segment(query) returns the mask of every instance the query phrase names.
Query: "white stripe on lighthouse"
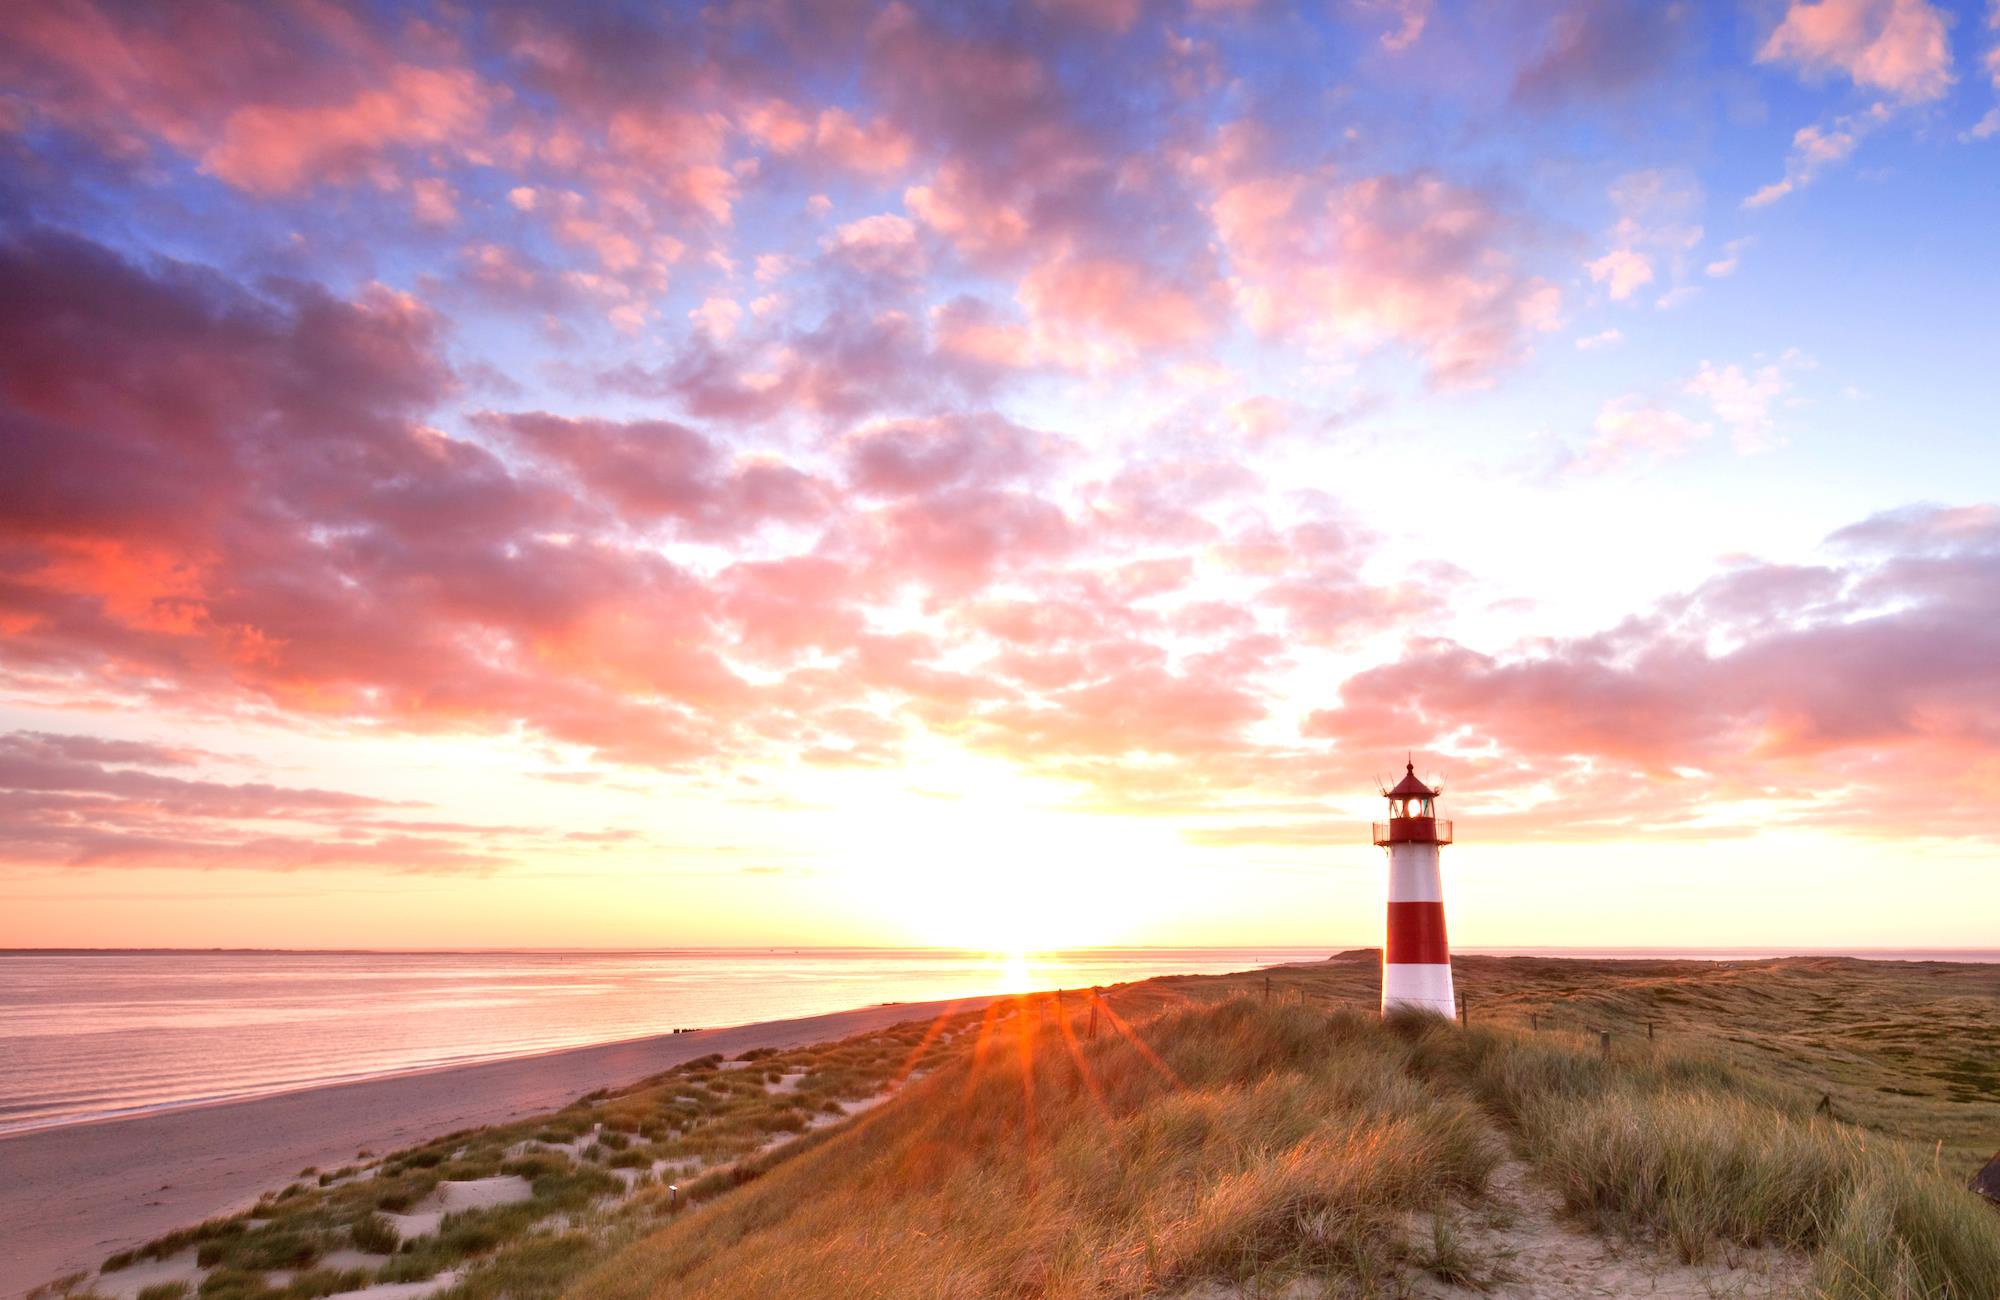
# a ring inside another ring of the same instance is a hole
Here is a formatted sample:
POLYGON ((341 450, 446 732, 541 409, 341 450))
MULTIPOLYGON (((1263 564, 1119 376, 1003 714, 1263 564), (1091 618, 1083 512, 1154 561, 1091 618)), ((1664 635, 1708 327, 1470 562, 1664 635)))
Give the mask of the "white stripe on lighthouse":
POLYGON ((1434 844, 1408 843, 1392 845, 1390 856, 1389 902, 1412 901, 1443 902, 1438 846, 1434 844))
POLYGON ((1384 988, 1383 1007, 1385 1011, 1392 1005, 1410 1005, 1455 1017, 1456 1009, 1450 964, 1396 964, 1384 966, 1384 988))

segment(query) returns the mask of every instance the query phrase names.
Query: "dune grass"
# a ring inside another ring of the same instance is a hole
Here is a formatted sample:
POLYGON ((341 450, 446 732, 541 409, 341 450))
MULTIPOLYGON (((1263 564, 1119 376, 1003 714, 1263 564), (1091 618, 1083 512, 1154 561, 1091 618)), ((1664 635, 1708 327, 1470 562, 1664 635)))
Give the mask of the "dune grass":
POLYGON ((1468 1082, 1516 1135, 1521 1150, 1577 1217, 1601 1231, 1656 1242, 1685 1261, 1706 1260, 1719 1245, 1775 1246, 1807 1254, 1812 1258, 1811 1294, 1839 1300, 1945 1300, 2000 1295, 2000 1219, 1944 1170, 1934 1154, 1848 1123, 1819 1117, 1810 1094, 1747 1073, 1714 1056, 1632 1047, 1615 1054, 1600 1054, 1578 1039, 1556 1040, 1501 1031, 1425 1031, 1414 1061, 1426 1074, 1468 1082))
POLYGON ((1510 1145, 1552 1186, 1580 1225, 1659 1247, 1663 1260, 1710 1261, 1724 1246, 1773 1247, 1800 1257, 1807 1293, 1839 1300, 1956 1300, 2000 1296, 2000 1220, 1906 1144, 1813 1115, 1813 1096, 1745 1073, 1717 1056, 1632 1046, 1604 1055, 1592 1040, 1473 1028, 1409 1016, 1390 1020, 1238 999, 1176 1010, 1079 1043, 1076 1022, 1000 1012, 968 1055, 848 1130, 629 1247, 576 1281, 569 1296, 627 1300, 673 1297, 1046 1296, 1054 1300, 1180 1293, 1203 1284, 1239 1287, 1247 1295, 1300 1279, 1342 1294, 1398 1294, 1418 1272, 1477 1288, 1505 1275, 1506 1261, 1471 1254, 1443 1207, 1480 1205, 1491 1173, 1510 1145))
POLYGON ((1408 1215, 1454 1197, 1478 1197, 1503 1150, 1473 1099, 1428 1089, 1405 1069, 1403 1045, 1359 1019, 1239 1002, 1172 1012, 1142 1027, 1123 1026, 1112 1013, 1098 1041, 1078 1042, 1076 1024, 1037 1025, 1029 1014, 997 1012, 974 1050, 844 1133, 629 1249, 580 1280, 570 1294, 610 1297, 673 1296, 1129 1296, 1213 1278, 1247 1282, 1319 1275, 1384 1286, 1419 1257, 1404 1228, 1408 1215))

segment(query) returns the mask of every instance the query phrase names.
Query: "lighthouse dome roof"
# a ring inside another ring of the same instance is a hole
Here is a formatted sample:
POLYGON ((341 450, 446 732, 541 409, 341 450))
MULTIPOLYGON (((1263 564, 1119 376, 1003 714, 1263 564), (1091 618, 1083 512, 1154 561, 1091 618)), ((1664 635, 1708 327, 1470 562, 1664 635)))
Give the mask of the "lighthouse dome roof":
POLYGON ((1406 764, 1406 774, 1394 787, 1386 791, 1387 798, 1404 798, 1409 797, 1432 798, 1438 793, 1426 785, 1414 775, 1414 767, 1412 762, 1406 764))

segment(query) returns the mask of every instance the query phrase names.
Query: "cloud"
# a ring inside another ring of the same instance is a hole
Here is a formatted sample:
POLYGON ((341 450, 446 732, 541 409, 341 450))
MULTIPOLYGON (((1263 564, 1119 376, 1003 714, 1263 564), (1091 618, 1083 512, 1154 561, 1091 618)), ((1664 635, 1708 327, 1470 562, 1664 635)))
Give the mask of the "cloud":
MULTIPOLYGON (((1961 139, 1969 142, 1986 140, 2000 134, 2000 105, 1989 109, 1977 123, 1962 134, 1961 139)), ((1996 39, 1984 55, 1982 65, 1995 96, 2000 96, 2000 39, 1996 39)), ((2000 0, 1996 0, 1990 9, 1987 25, 1990 31, 2000 33, 2000 0)))
POLYGON ((1704 231, 1696 222, 1702 199, 1701 185, 1690 175, 1679 170, 1651 169, 1624 174, 1611 184, 1608 195, 1618 218, 1611 232, 1611 250, 1585 265, 1593 281, 1604 284, 1613 301, 1626 300, 1655 279, 1655 259, 1662 259, 1676 272, 1685 255, 1700 242, 1704 231))
POLYGON ((1812 74, 1844 73, 1858 87, 1882 92, 1906 104, 1940 99, 1953 83, 1946 17, 1925 0, 1794 0, 1758 53, 1759 62, 1786 62, 1812 74))
POLYGON ((1511 96, 1516 103, 1540 110, 1552 110, 1574 102, 1622 95, 1659 74, 1668 66, 1679 45, 1684 14, 1680 7, 1641 0, 1603 0, 1595 3, 1572 4, 1556 13, 1546 46, 1516 75, 1511 96))
POLYGON ((1039 475, 1053 458, 1056 441, 987 412, 885 422, 865 427, 846 439, 845 450, 849 481, 857 490, 880 496, 904 496, 974 483, 993 484, 1023 481, 1039 475))
POLYGON ((1370 19, 1387 19, 1390 25, 1379 36, 1381 47, 1392 53, 1400 53, 1415 45, 1424 34, 1433 10, 1433 0, 1351 0, 1351 7, 1357 15, 1370 19))
POLYGON ((1569 473, 1596 474, 1624 468, 1636 463, 1655 465, 1680 457, 1714 434, 1718 424, 1729 431, 1735 451, 1745 455, 1767 450, 1775 441, 1776 408, 1793 389, 1785 367, 1806 364, 1795 352, 1778 361, 1752 366, 1702 361, 1696 372, 1668 393, 1628 394, 1603 402, 1594 421, 1592 434, 1580 452, 1564 455, 1560 468, 1569 473), (1688 398, 1699 404, 1700 414, 1691 413, 1688 398))
POLYGON ((905 217, 895 214, 877 214, 841 225, 822 243, 825 249, 857 269, 873 273, 912 274, 921 270, 921 258, 915 225, 905 217))
POLYGON ((1676 457, 1713 433, 1712 425, 1632 394, 1604 402, 1595 419, 1592 436, 1581 453, 1569 466, 1574 472, 1586 474, 1601 473, 1638 461, 1656 463, 1676 457))
MULTIPOLYGON (((1761 809, 1733 814, 1764 828, 1796 821, 1887 835, 1907 834, 1907 807, 1929 808, 1932 833, 1991 834, 1979 821, 2000 786, 2000 632, 1986 612, 2000 585, 2000 514, 1991 507, 1917 507, 1871 518, 1832 535, 1835 565, 1800 567, 1748 562, 1601 634, 1551 640, 1509 655, 1483 655, 1447 641, 1413 642, 1399 661, 1350 676, 1340 689, 1344 703, 1311 715, 1307 733, 1363 748, 1420 743, 1506 755, 1479 784, 1491 791, 1554 787, 1564 796, 1563 824, 1582 817, 1596 836, 1698 820, 1711 831, 1726 826, 1732 803, 1761 809)), ((1515 824, 1532 835, 1532 814, 1515 824)))
POLYGON ((146 768, 184 768, 206 756, 143 742, 21 731, 0 735, 0 864, 78 869, 128 867, 233 868, 269 871, 363 867, 412 872, 487 871, 509 860, 492 846, 523 829, 412 822, 382 815, 410 806, 331 790, 214 781, 158 774, 146 768))
POLYGON ((1742 206, 1752 209, 1764 207, 1810 183, 1828 168, 1846 160, 1865 136, 1888 121, 1893 113, 1887 104, 1878 103, 1867 110, 1838 117, 1829 125, 1809 124, 1795 133, 1791 152, 1787 159, 1784 178, 1763 187, 1745 199, 1742 206))
POLYGON ((1806 186, 1826 170, 1848 159, 1865 136, 1892 120, 1898 107, 1931 102, 1943 97, 1953 82, 1946 17, 1924 0, 1795 0, 1760 50, 1759 62, 1792 64, 1810 75, 1845 74, 1860 88, 1885 94, 1886 98, 1862 109, 1802 127, 1795 133, 1782 178, 1760 188, 1743 201, 1746 208, 1762 208, 1806 186))
MULTIPOLYGON (((363 718, 381 731, 523 734, 595 751, 600 760, 671 767, 783 756, 811 762, 893 762, 908 727, 926 727, 1056 770, 1239 760, 1288 643, 1345 644, 1399 626, 1425 606, 1359 575, 1369 541, 1332 520, 1269 522, 1255 477, 1226 459, 1141 458, 1094 482, 1073 442, 978 409, 908 413, 940 390, 919 329, 882 351, 868 321, 855 336, 844 320, 777 341, 787 360, 761 386, 750 367, 771 340, 704 341, 651 381, 707 414, 686 421, 489 410, 449 437, 425 419, 454 390, 433 314, 411 298, 373 287, 346 299, 282 280, 250 288, 198 265, 132 262, 76 238, 39 232, 0 243, 0 415, 16 471, 0 483, 0 673, 31 674, 55 703, 69 690, 164 710, 253 708, 296 721, 363 718), (1223 611, 1189 590, 1199 550, 1254 579, 1253 615, 1223 611), (988 616, 996 599, 1072 610, 1071 635, 1024 641, 988 616), (752 432, 800 409, 828 414, 796 455, 752 432), (921 610, 922 631, 882 631, 921 610), (710 549, 698 568, 681 554, 684 543, 710 549), (1149 696, 1165 711, 1135 723, 1149 696)), ((250 786, 203 789, 149 770, 16 795, 48 798, 212 802, 219 814, 371 818, 349 843, 279 845, 265 828, 196 833, 150 825, 34 850, 54 861, 393 865, 469 870, 506 856, 506 846, 423 847, 413 824, 385 825, 365 801, 250 786)), ((167 760, 168 754, 74 744, 65 761, 167 760)))
MULTIPOLYGON (((204 167, 235 186, 261 193, 287 193, 311 181, 352 176, 386 150, 465 140, 482 127, 496 96, 469 71, 405 66, 390 70, 382 83, 337 102, 305 107, 252 105, 234 110, 222 121, 218 140, 202 154, 204 167)), ((428 218, 419 190, 419 215, 428 218)))
POLYGON ((1646 256, 1629 249, 1615 249, 1585 266, 1592 280, 1606 285, 1610 297, 1615 301, 1628 300, 1638 289, 1653 281, 1654 274, 1651 262, 1646 256))
POLYGON ((1705 267, 1705 274, 1712 278, 1722 278, 1732 275, 1739 265, 1742 252, 1754 242, 1749 236, 1728 241, 1721 256, 1709 262, 1705 267))
POLYGON ((371 717, 411 727, 492 725, 510 717, 586 743, 681 754, 707 748, 695 725, 667 705, 611 707, 615 694, 645 689, 669 698, 722 700, 738 689, 709 648, 687 637, 700 624, 701 594, 663 561, 557 537, 589 519, 583 504, 550 487, 517 480, 483 447, 437 434, 416 417, 448 389, 429 314, 406 298, 375 290, 352 302, 292 284, 259 298, 204 269, 173 264, 145 271, 81 241, 40 234, 0 244, 0 381, 9 400, 0 414, 17 468, 0 483, 0 538, 11 558, 0 600, 7 663, 183 701, 240 692, 286 710, 371 717), (642 644, 661 623, 678 631, 642 644))
POLYGON ((1554 327, 1561 303, 1557 288, 1525 270, 1511 245, 1524 239, 1519 223, 1488 194, 1428 173, 1378 175, 1341 183, 1323 174, 1264 170, 1224 141, 1224 151, 1199 165, 1215 186, 1210 208, 1239 310, 1251 327, 1266 336, 1300 335, 1323 347, 1368 347, 1393 340, 1417 350, 1440 384, 1481 383, 1522 356, 1529 334, 1554 327))
POLYGON ((1749 370, 1735 364, 1720 366, 1704 361, 1686 386, 1687 392, 1705 400, 1718 418, 1731 428, 1739 451, 1760 450, 1768 446, 1773 423, 1771 407, 1791 388, 1777 364, 1769 364, 1749 370))
POLYGON ((1020 281, 1019 298, 1052 347, 1088 350, 1103 340, 1115 350, 1157 351, 1188 346, 1212 336, 1218 324, 1211 300, 1218 287, 1209 282, 1185 283, 1162 279, 1137 262, 1105 257, 1101 258, 1058 258, 1036 266, 1020 281))
POLYGON ((705 540, 741 541, 768 521, 807 523, 822 517, 829 505, 829 487, 791 466, 751 458, 731 465, 721 446, 688 427, 666 421, 622 421, 569 418, 540 412, 488 413, 475 417, 479 427, 510 439, 542 464, 574 475, 583 499, 604 504, 621 524, 639 528, 650 522, 670 520, 683 525, 688 535, 705 540))

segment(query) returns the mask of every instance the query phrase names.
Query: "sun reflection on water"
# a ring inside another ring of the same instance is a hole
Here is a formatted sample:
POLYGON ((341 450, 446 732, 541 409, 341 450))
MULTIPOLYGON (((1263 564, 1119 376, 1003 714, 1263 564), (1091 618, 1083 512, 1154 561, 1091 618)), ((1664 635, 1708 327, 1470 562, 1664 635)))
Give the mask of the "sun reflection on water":
POLYGON ((1031 991, 1033 987, 1029 954, 1023 951, 1000 954, 999 968, 1001 977, 1000 988, 1003 993, 1017 994, 1031 991))

